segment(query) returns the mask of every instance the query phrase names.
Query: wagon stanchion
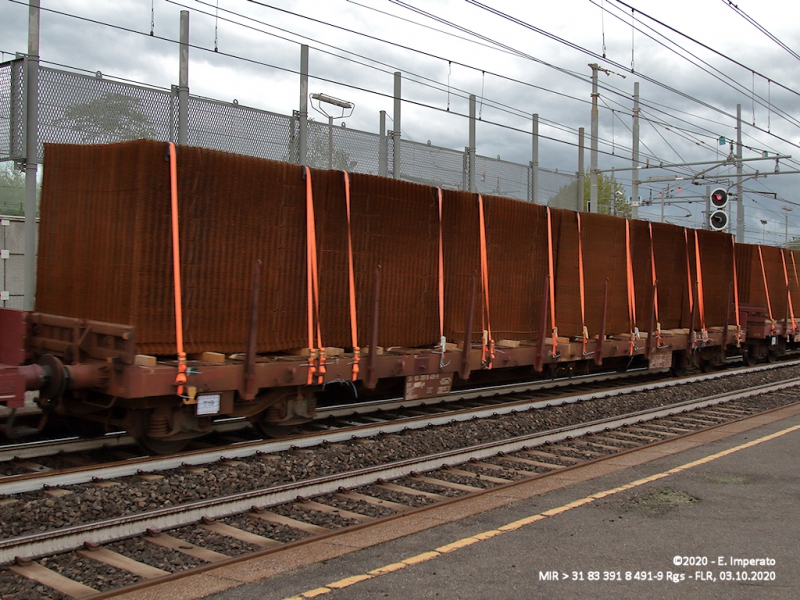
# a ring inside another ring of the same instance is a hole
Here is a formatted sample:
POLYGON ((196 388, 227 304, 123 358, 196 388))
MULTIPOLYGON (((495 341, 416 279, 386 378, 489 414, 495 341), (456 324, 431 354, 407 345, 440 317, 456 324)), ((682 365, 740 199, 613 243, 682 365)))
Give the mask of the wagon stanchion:
POLYGON ((729 285, 729 290, 728 294, 725 324, 724 330, 720 347, 720 354, 719 352, 720 363, 724 362, 726 354, 726 350, 728 342, 728 333, 730 316, 733 300, 733 285, 732 281, 729 285))
POLYGON ((470 356, 471 352, 474 309, 476 292, 476 282, 477 276, 475 271, 473 271, 472 278, 470 295, 466 320, 462 353, 461 365, 459 376, 464 380, 468 379, 471 371, 470 364, 470 356))
POLYGON ((537 372, 541 372, 543 368, 543 362, 545 342, 545 333, 547 325, 547 320, 549 305, 550 279, 549 275, 545 277, 540 324, 540 331, 535 360, 534 367, 537 372))
MULTIPOLYGON (((687 338, 687 343, 686 350, 688 355, 691 355, 695 347, 697 337, 696 332, 697 302, 692 302, 690 322, 690 330, 689 335, 687 338)), ((692 288, 695 299, 697 292, 697 284, 696 280, 692 288)))
POLYGON ((373 389, 377 386, 378 378, 377 362, 378 350, 379 309, 380 291, 380 280, 381 266, 377 265, 375 271, 373 294, 371 332, 369 355, 369 362, 367 368, 367 379, 365 383, 367 389, 373 389))
POLYGON ((653 282, 652 291, 652 298, 650 316, 647 342, 645 346, 645 359, 650 360, 652 352, 652 344, 655 333, 656 314, 657 290, 657 280, 653 282))
POLYGON ((594 356, 594 361, 597 366, 601 366, 602 364, 604 344, 606 332, 606 327, 608 303, 608 289, 609 281, 607 277, 604 284, 603 301, 601 315, 601 324, 594 356))
POLYGON ((253 277, 253 290, 252 294, 247 352, 245 362, 244 400, 254 400, 257 394, 258 389, 256 385, 255 371, 257 340, 258 311, 259 289, 261 260, 257 259, 254 264, 253 277))

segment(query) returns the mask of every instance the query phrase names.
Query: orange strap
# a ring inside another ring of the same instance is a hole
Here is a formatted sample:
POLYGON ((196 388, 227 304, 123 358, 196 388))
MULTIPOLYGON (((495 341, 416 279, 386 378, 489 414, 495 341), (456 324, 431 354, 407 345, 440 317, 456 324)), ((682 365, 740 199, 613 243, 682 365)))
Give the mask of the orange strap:
POLYGON ((705 339, 707 333, 706 328, 704 312, 704 300, 703 285, 702 270, 698 234, 696 229, 694 233, 695 243, 696 275, 698 284, 697 293, 697 298, 701 327, 704 339, 705 339))
POLYGON ((577 221, 578 243, 579 265, 579 280, 580 302, 581 311, 582 333, 582 351, 585 356, 587 352, 588 334, 585 319, 585 294, 584 271, 582 248, 581 213, 576 213, 577 221))
POLYGON ((693 290, 691 274, 690 261, 689 245, 688 236, 688 230, 684 230, 686 247, 687 278, 688 287, 689 309, 690 314, 694 308, 693 290))
MULTIPOLYGON (((789 307, 789 312, 791 320, 793 330, 796 330, 796 324, 793 310, 793 306, 791 297, 791 293, 788 274, 784 251, 785 250, 781 249, 781 255, 785 279, 785 283, 787 288, 787 296, 789 307)), ((784 331, 784 335, 788 334, 784 331)))
POLYGON ((483 336, 482 361, 486 368, 491 369, 495 354, 494 341, 492 337, 489 304, 488 269, 487 246, 485 224, 484 208, 482 195, 478 195, 480 239, 481 267, 483 289, 485 321, 486 325, 483 336))
POLYGON ((169 146, 172 231, 173 266, 175 317, 177 355, 178 357, 178 371, 175 381, 178 396, 183 396, 184 386, 187 380, 186 373, 187 368, 183 340, 181 281, 180 246, 179 237, 178 189, 177 182, 177 164, 175 144, 170 141, 169 146))
MULTIPOLYGON (((741 343, 741 328, 739 310, 738 278, 737 274, 736 257, 735 240, 733 234, 731 236, 733 263, 734 301, 736 325, 737 329, 737 347, 740 347, 741 343)), ((727 331, 725 335, 727 336, 727 331)))
POLYGON ((768 286, 765 270, 762 250, 761 246, 758 246, 760 262, 762 273, 763 280, 765 288, 765 293, 766 297, 769 316, 770 321, 772 322, 771 329, 774 330, 774 323, 769 291, 768 286))
POLYGON ((314 208, 311 174, 310 168, 305 165, 306 184, 307 244, 308 332, 309 349, 310 353, 309 359, 308 384, 312 384, 315 373, 318 379, 317 383, 322 384, 326 370, 325 365, 325 351, 321 339, 321 332, 319 320, 319 286, 314 208), (316 320, 316 328, 317 346, 319 350, 319 356, 318 367, 315 363, 318 354, 314 347, 314 325, 316 320))
POLYGON ((554 283, 555 279, 554 274, 554 255, 553 244, 552 223, 551 210, 547 206, 548 246, 548 262, 549 282, 551 325, 552 348, 551 353, 553 357, 557 357, 561 354, 558 351, 558 331, 556 325, 555 287, 554 283))
POLYGON ((629 347, 629 355, 633 356, 635 348, 635 342, 638 335, 638 330, 636 323, 635 290, 631 251, 630 228, 630 222, 628 218, 625 220, 626 232, 626 260, 628 305, 630 328, 631 337, 629 347))
POLYGON ((446 339, 444 333, 444 272, 443 249, 443 197, 441 188, 438 189, 439 236, 438 274, 438 287, 440 338, 441 351, 440 368, 444 368, 444 354, 446 350, 446 339))
POLYGON ((357 315, 356 294, 354 278, 354 268, 352 242, 351 218, 350 180, 348 171, 343 171, 344 180, 347 220, 348 250, 348 269, 349 289, 350 311, 351 343, 353 350, 353 354, 352 381, 356 382, 359 372, 360 350, 357 339, 357 315))
POLYGON ((656 329, 655 333, 656 337, 657 347, 661 348, 661 334, 659 313, 656 264, 654 256, 654 244, 652 223, 649 224, 650 248, 651 270, 654 295, 653 301, 654 307, 654 314, 656 322, 656 329))
MULTIPOLYGON (((791 257, 794 274, 795 276, 795 280, 796 284, 800 285, 800 281, 798 281, 798 278, 796 265, 795 260, 794 251, 790 250, 789 251, 790 257, 791 257)), ((795 330, 796 332, 796 327, 795 330)))

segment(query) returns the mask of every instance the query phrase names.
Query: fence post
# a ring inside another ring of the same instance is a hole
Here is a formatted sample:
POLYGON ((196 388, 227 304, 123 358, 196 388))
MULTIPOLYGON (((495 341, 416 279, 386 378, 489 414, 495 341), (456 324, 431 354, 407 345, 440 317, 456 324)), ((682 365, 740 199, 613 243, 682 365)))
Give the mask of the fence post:
POLYGON ((401 175, 401 82, 401 72, 394 72, 394 106, 393 129, 392 137, 393 141, 393 178, 399 179, 401 175))
POLYGON ((379 142, 378 171, 379 176, 386 177, 388 172, 388 152, 386 130, 386 111, 380 110, 379 133, 380 133, 379 142))
POLYGON ((534 204, 539 204, 539 199, 538 187, 539 181, 539 114, 533 114, 532 133, 532 159, 531 163, 532 179, 532 191, 531 198, 534 204))
POLYGON ((475 179, 476 159, 476 96, 470 93, 469 100, 469 138, 468 161, 468 178, 469 192, 473 193, 477 192, 475 179))
POLYGON ((179 112, 178 119, 179 123, 178 132, 178 145, 184 145, 188 144, 188 105, 189 89, 188 85, 189 51, 189 12, 184 10, 180 12, 180 39, 179 62, 179 112))
POLYGON ((308 128, 307 122, 308 114, 308 100, 309 96, 308 89, 309 55, 309 45, 301 45, 300 85, 300 102, 298 116, 299 122, 298 147, 298 164, 303 165, 307 165, 307 150, 308 128))
POLYGON ((25 62, 26 72, 25 82, 27 90, 27 105, 25 127, 26 131, 25 164, 24 253, 24 297, 23 306, 25 310, 33 310, 35 301, 36 249, 37 226, 36 222, 37 210, 38 139, 38 88, 40 0, 30 0, 29 8, 28 55, 25 62))
POLYGON ((579 141, 578 146, 579 150, 578 159, 578 172, 576 202, 576 211, 581 212, 585 211, 584 194, 585 180, 584 182, 585 172, 584 162, 585 144, 585 131, 582 126, 579 130, 579 141))

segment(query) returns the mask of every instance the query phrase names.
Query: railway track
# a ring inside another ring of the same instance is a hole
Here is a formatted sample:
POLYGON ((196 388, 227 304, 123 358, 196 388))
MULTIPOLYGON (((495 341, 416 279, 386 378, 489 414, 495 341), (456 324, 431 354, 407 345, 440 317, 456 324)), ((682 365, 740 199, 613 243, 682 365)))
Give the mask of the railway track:
MULTIPOLYGON (((800 385, 800 376, 788 380, 637 411, 513 437, 467 445, 453 449, 240 493, 141 512, 114 519, 0 540, 0 562, 17 561, 0 579, 0 592, 7 578, 45 585, 60 593, 80 597, 111 587, 97 572, 114 571, 114 581, 143 585, 166 575, 178 565, 199 568, 257 552, 278 552, 285 547, 352 526, 361 526, 438 502, 520 480, 543 477, 583 463, 716 426, 794 402, 795 398, 783 391, 800 385), (168 570, 157 566, 165 552, 178 556, 168 570), (41 556, 49 557, 35 562, 29 559, 41 556), (51 559, 58 552, 68 553, 51 559)), ((261 458, 270 463, 279 459, 273 454, 261 458)), ((309 452, 297 448, 294 453, 309 452)))
MULTIPOLYGON (((226 445, 192 450, 168 456, 148 456, 138 451, 132 438, 123 434, 112 434, 94 440, 67 440, 14 445, 0 450, 0 465, 5 464, 5 475, 0 477, 0 496, 35 491, 45 486, 58 487, 164 471, 187 466, 200 466, 224 460, 236 460, 263 453, 281 452, 293 448, 310 448, 318 445, 399 432, 408 429, 421 429, 451 422, 481 418, 677 386, 687 385, 799 364, 799 361, 695 375, 678 379, 664 379, 664 373, 644 371, 595 375, 590 377, 498 386, 455 392, 443 399, 425 399, 410 401, 391 399, 353 405, 333 406, 321 409, 317 419, 296 435, 278 440, 255 439, 248 442, 247 437, 227 438, 226 445)), ((238 420, 220 424, 219 434, 241 432, 247 421, 238 420)))

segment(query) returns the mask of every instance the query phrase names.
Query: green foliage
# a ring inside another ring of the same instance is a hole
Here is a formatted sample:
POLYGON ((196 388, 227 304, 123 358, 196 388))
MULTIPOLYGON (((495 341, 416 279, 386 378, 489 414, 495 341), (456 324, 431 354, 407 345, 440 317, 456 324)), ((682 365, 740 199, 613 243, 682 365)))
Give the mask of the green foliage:
POLYGON ((793 237, 790 241, 787 247, 791 250, 800 250, 800 237, 793 237))
MULTIPOLYGON (((627 197, 624 187, 613 178, 601 173, 598 176, 598 196, 599 212, 603 214, 613 214, 623 217, 630 217, 632 213, 632 206, 626 201, 627 197)), ((576 201, 577 181, 574 181, 561 187, 548 203, 552 207, 568 208, 574 210, 576 201)), ((588 171, 584 178, 584 211, 588 208, 591 192, 590 187, 591 183, 588 171)))
POLYGON ((145 114, 140 110, 141 100, 120 94, 111 93, 91 101, 74 105, 64 111, 64 116, 57 121, 59 125, 79 132, 82 143, 105 143, 155 137, 155 132, 145 114))
MULTIPOLYGON (((627 197, 624 187, 613 178, 601 173, 598 176, 598 198, 599 210, 596 211, 603 214, 611 214, 623 217, 630 217, 632 213, 632 206, 625 201, 627 197)), ((588 207, 591 193, 589 173, 587 173, 584 179, 584 207, 588 207)))
POLYGON ((25 175, 14 168, 13 163, 7 162, 0 165, 0 214, 15 216, 24 214, 25 189, 25 175))

